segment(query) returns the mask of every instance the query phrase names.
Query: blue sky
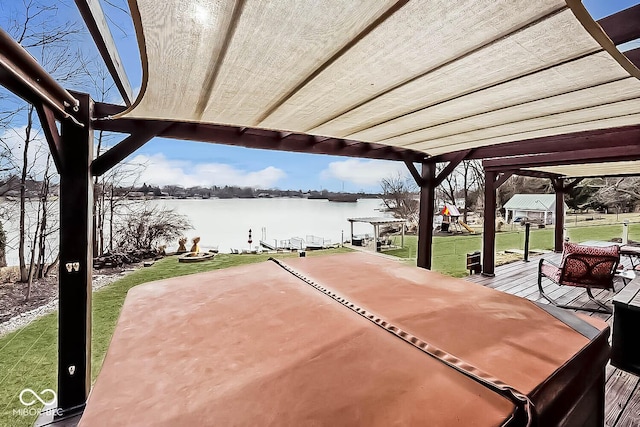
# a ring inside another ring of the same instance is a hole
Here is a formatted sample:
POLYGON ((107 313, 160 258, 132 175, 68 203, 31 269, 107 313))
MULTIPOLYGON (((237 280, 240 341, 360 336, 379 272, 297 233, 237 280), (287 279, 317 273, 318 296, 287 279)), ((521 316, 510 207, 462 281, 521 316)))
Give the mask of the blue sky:
MULTIPOLYGON (((258 187, 275 187, 283 189, 326 189, 334 191, 379 191, 379 179, 399 172, 406 175, 406 168, 403 163, 283 152, 156 138, 134 153, 128 160, 137 163, 144 163, 146 168, 140 179, 148 184, 166 185, 171 183, 185 186, 200 185, 242 185, 258 187)), ((110 25, 124 65, 133 88, 137 91, 141 84, 141 69, 138 48, 130 18, 116 7, 102 2, 105 10, 111 21, 110 25)), ((585 0, 584 4, 594 17, 598 19, 638 3, 634 0, 585 0)), ((59 2, 60 19, 81 19, 72 1, 59 2)), ((89 37, 78 42, 88 51, 97 56, 97 51, 89 37)), ((17 6, 15 0, 0 0, 0 12, 17 6)), ((114 0, 109 3, 126 8, 126 1, 114 0)), ((120 102, 115 97, 112 102, 120 102)), ((0 25, 6 26, 1 20, 0 25)))

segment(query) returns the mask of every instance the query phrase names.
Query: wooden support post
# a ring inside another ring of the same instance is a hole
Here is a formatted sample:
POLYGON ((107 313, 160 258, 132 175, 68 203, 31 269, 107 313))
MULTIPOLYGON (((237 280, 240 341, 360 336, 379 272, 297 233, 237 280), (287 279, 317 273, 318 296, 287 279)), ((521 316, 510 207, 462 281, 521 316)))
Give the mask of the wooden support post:
POLYGON ((485 186, 484 209, 483 249, 482 252, 482 274, 486 276, 494 276, 495 266, 495 230, 496 220, 495 216, 496 210, 496 180, 497 176, 496 172, 490 171, 485 171, 485 186))
POLYGON ((436 163, 424 163, 422 166, 422 184, 420 194, 420 206, 418 232, 418 243, 417 266, 426 269, 431 269, 432 255, 433 226, 435 197, 435 181, 436 163))
POLYGON ((552 179, 556 197, 555 206, 555 222, 554 245, 554 251, 558 253, 563 252, 564 236, 564 201, 565 187, 562 179, 552 179))
POLYGON ((61 156, 64 167, 60 174, 60 241, 58 337, 58 406, 63 416, 75 413, 83 409, 91 387, 91 309, 92 287, 91 281, 92 271, 92 211, 93 187, 90 169, 93 153, 93 132, 90 119, 93 105, 88 94, 73 93, 80 102, 79 111, 76 118, 85 126, 81 127, 69 120, 62 121, 61 156))

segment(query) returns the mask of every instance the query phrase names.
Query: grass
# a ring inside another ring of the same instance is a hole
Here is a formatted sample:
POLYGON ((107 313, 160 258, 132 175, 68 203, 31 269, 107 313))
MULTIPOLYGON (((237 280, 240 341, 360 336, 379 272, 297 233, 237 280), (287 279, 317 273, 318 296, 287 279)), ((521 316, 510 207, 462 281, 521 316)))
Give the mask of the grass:
MULTIPOLYGON (((456 277, 462 277, 467 275, 466 264, 466 254, 476 251, 480 251, 482 246, 482 235, 450 235, 448 236, 435 236, 433 240, 433 251, 432 266, 434 270, 456 277)), ((623 227, 619 224, 604 224, 602 225, 567 227, 567 235, 572 242, 580 242, 590 240, 600 240, 607 241, 615 237, 621 237, 623 227)), ((514 231, 501 232, 496 234, 496 251, 502 251, 509 249, 524 249, 524 228, 520 227, 514 231)), ((530 249, 537 249, 552 250, 554 242, 554 228, 545 228, 543 229, 532 229, 530 236, 530 249)), ((417 236, 405 236, 405 248, 384 252, 388 254, 407 259, 414 265, 417 254, 417 236)), ((631 223, 629 227, 629 239, 640 242, 640 223, 631 223)))
MULTIPOLYGON (((38 392, 47 388, 55 390, 57 386, 57 313, 52 313, 33 322, 27 326, 0 338, 0 426, 5 427, 32 426, 38 415, 30 413, 26 416, 14 414, 14 410, 25 409, 19 400, 19 394, 26 387, 38 392)), ((271 255, 264 254, 254 255, 239 255, 219 254, 213 260, 201 263, 185 264, 178 263, 175 258, 171 257, 158 261, 151 267, 140 269, 109 285, 95 292, 93 296, 92 341, 92 380, 96 378, 101 366, 123 303, 129 289, 137 285, 151 281, 259 262, 267 260, 271 255)), ((313 252, 307 252, 307 256, 315 256, 346 252, 351 250, 344 248, 313 252)), ((293 257, 297 255, 288 253, 275 255, 279 258, 293 257)), ((42 408, 33 405, 34 411, 42 408)))
MULTIPOLYGON (((56 389, 57 353, 57 313, 52 313, 37 320, 25 327, 0 338, 0 426, 12 427, 31 426, 38 415, 23 416, 13 414, 14 410, 24 409, 17 396, 25 387, 40 391, 47 388, 56 389)), ((211 261, 192 264, 180 264, 173 258, 167 258, 158 262, 151 267, 138 270, 94 293, 93 300, 92 379, 96 378, 101 366, 123 303, 129 288, 150 281, 264 261, 271 255, 232 255, 220 254, 211 261)), ((481 249, 482 240, 480 235, 436 236, 433 242, 434 256, 433 269, 453 276, 463 276, 467 274, 465 268, 466 254, 481 249)), ((571 241, 606 240, 621 236, 621 225, 599 225, 568 228, 567 233, 571 241)), ((524 231, 520 230, 497 233, 496 246, 498 251, 514 248, 523 249, 524 231)), ((531 230, 531 249, 551 249, 553 245, 553 228, 531 230)), ((415 262, 417 243, 416 236, 405 236, 405 248, 386 252, 415 262)), ((630 224, 629 239, 640 241, 640 224, 630 224)), ((336 249, 322 252, 307 252, 308 256, 345 252, 349 249, 336 249)), ((290 257, 296 254, 282 254, 277 257, 290 257)))

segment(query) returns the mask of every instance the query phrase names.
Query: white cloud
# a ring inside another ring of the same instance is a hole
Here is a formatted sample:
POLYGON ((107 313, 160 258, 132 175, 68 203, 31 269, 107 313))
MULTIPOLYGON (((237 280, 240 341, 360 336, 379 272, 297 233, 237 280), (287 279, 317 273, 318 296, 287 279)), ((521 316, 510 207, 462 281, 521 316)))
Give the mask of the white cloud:
POLYGON ((285 172, 280 169, 271 166, 257 171, 247 171, 238 169, 228 164, 214 163, 195 163, 168 159, 162 154, 156 154, 151 156, 139 155, 133 158, 129 163, 142 164, 146 166, 136 182, 157 185, 179 185, 185 187, 202 186, 207 187, 215 185, 219 186, 230 185, 244 187, 257 187, 266 188, 273 187, 278 181, 286 176, 285 172))
POLYGON ((377 185, 382 179, 398 174, 407 175, 407 169, 404 163, 391 161, 375 160, 348 159, 344 161, 338 161, 330 163, 327 169, 321 171, 321 177, 325 179, 333 178, 353 183, 359 185, 377 185))
MULTIPOLYGON (((8 173, 14 173, 18 174, 22 166, 22 162, 26 132, 26 126, 6 128, 0 135, 0 154, 2 157, 0 161, 2 169, 9 168, 13 169, 8 173)), ((28 178, 41 179, 45 169, 49 148, 43 133, 38 129, 34 127, 31 130, 28 154, 28 178)), ((50 172, 55 172, 55 167, 51 161, 50 168, 50 172)))

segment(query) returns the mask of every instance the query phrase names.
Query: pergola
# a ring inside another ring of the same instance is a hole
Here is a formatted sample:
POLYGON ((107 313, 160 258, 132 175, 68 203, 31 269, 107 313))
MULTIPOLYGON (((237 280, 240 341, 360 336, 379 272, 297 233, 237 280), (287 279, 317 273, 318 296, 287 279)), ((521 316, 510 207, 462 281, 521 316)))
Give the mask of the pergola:
MULTIPOLYGON (((486 178, 483 273, 493 275, 496 188, 514 173, 552 179, 559 208, 565 192, 585 176, 640 174, 640 81, 640 48, 622 53, 615 47, 640 36, 640 5, 595 22, 579 0, 425 1, 377 1, 365 0, 320 2, 223 0, 217 2, 129 0, 143 64, 143 85, 135 100, 98 0, 75 0, 122 96, 125 106, 94 102, 88 94, 66 91, 17 43, 0 29, 0 83, 36 107, 60 176, 60 240, 58 405, 65 415, 82 409, 91 387, 90 360, 91 317, 92 177, 104 173, 155 136, 257 148, 403 161, 421 188, 418 261, 419 267, 430 268, 435 187, 464 159, 484 159, 486 178), (93 130, 105 130, 129 134, 118 145, 93 159, 93 130), (436 176, 436 163, 448 163, 436 176)), ((561 250, 563 211, 556 211, 555 248, 561 250)))
POLYGON ((370 223, 373 227, 373 235, 376 240, 380 237, 380 226, 391 225, 401 225, 401 247, 404 247, 404 242, 406 219, 395 218, 381 217, 360 217, 358 218, 347 218, 350 223, 350 239, 353 240, 354 234, 353 228, 355 222, 366 223, 370 223))

